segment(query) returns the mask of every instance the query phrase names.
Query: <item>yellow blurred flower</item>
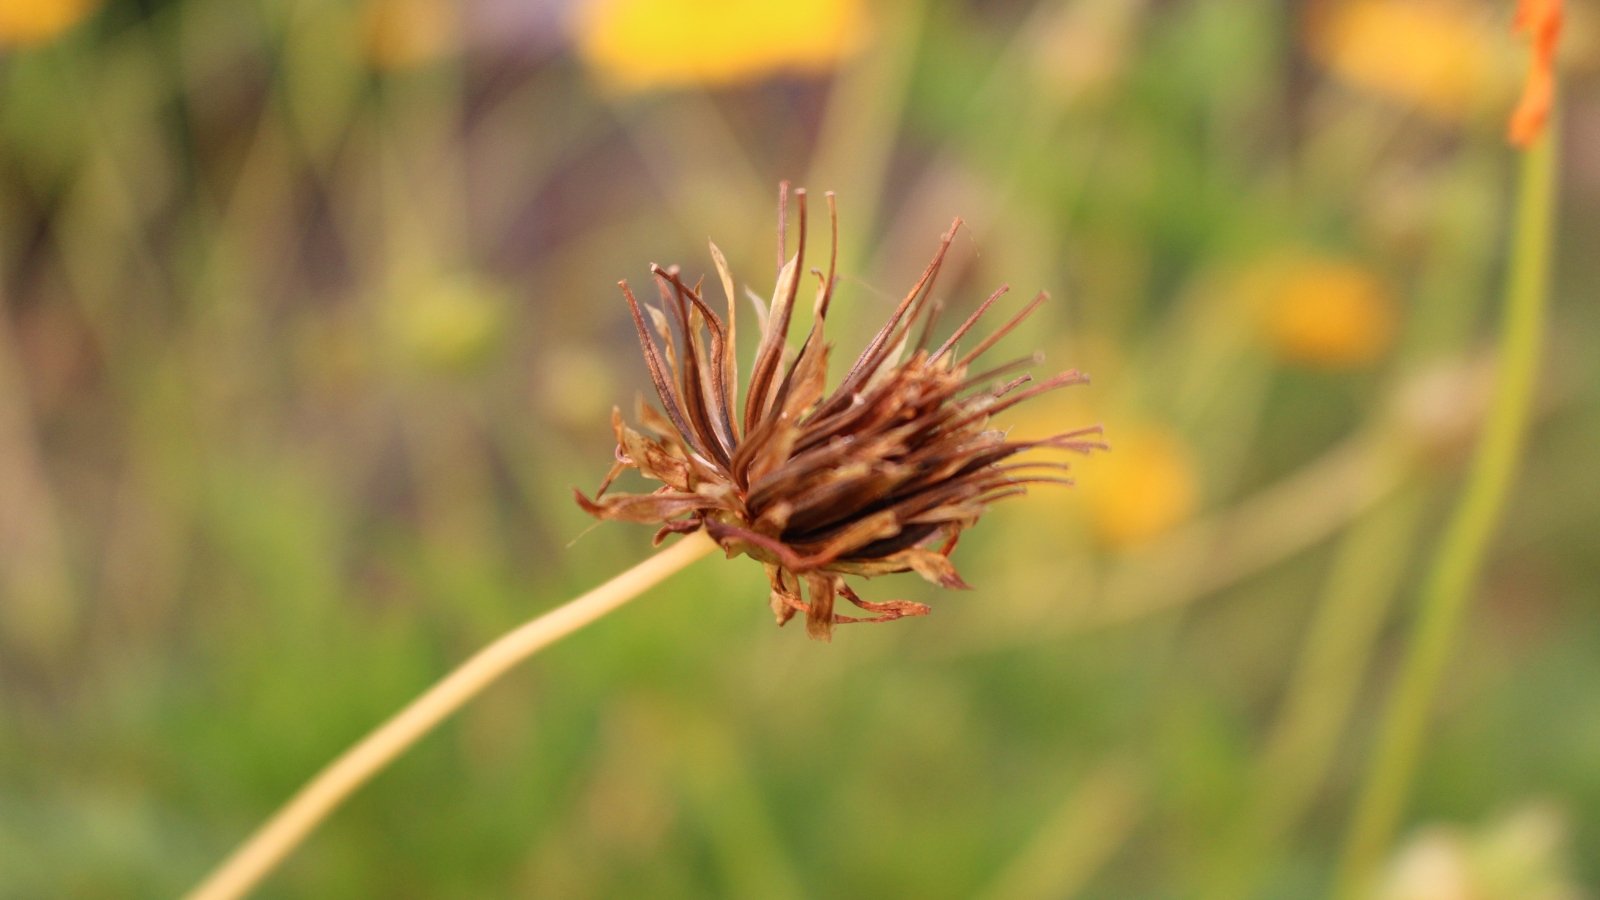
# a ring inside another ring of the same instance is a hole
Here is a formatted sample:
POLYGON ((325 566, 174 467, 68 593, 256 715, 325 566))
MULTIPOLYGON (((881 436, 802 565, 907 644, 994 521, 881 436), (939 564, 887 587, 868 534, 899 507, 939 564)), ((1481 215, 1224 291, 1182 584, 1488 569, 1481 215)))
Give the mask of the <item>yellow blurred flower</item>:
POLYGON ((1313 4, 1307 23, 1307 42, 1311 57, 1349 83, 1448 120, 1460 120, 1495 97, 1505 86, 1501 64, 1502 43, 1475 9, 1457 0, 1329 0, 1313 4))
POLYGON ((1074 464, 1076 480, 1091 531, 1100 542, 1113 548, 1125 548, 1142 544, 1190 518, 1197 505, 1199 492, 1196 468, 1189 446, 1167 426, 1152 424, 1127 424, 1107 422, 1106 431, 1111 452, 1094 454, 1074 464))
POLYGON ((391 346, 403 364, 420 369, 437 372, 468 371, 489 355, 501 337, 507 321, 507 299, 500 288, 468 275, 423 277, 405 286, 389 299, 383 310, 382 324, 391 346))
POLYGON ((1278 357, 1286 362, 1324 369, 1345 369, 1366 366, 1380 359, 1392 343, 1396 327, 1396 312, 1393 296, 1385 281, 1372 272, 1351 262, 1332 258, 1310 256, 1274 261, 1247 276, 1246 298, 1258 308, 1264 340, 1278 357))
POLYGON ((367 0, 362 9, 362 47, 365 59, 372 67, 383 70, 403 70, 428 65, 449 55, 456 49, 459 28, 457 6, 447 0, 367 0))
POLYGON ((866 14, 859 0, 791 0, 779 4, 750 0, 590 0, 581 5, 575 21, 577 51, 607 86, 626 92, 694 85, 718 86, 755 81, 781 71, 816 71, 828 69, 864 45, 867 28, 866 14))
POLYGON ((98 4, 97 0, 0 0, 0 47, 17 47, 43 44, 55 38, 83 20, 98 4))

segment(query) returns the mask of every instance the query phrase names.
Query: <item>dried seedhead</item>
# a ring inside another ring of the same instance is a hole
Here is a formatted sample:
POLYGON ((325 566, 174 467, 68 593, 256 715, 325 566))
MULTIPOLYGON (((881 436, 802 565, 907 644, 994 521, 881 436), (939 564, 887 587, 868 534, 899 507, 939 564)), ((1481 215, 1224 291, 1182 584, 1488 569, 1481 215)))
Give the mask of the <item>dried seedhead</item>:
POLYGON ((779 192, 779 274, 769 309, 759 320, 760 340, 740 411, 735 343, 736 293, 726 262, 714 243, 710 248, 727 302, 724 319, 675 270, 652 266, 661 296, 661 308, 639 303, 625 281, 621 283, 664 414, 640 401, 637 431, 615 409, 616 459, 593 500, 576 491, 578 503, 597 518, 660 524, 656 538, 703 529, 731 555, 742 552, 764 563, 771 583, 771 605, 780 625, 803 611, 811 637, 827 640, 834 624, 925 615, 927 606, 906 600, 871 602, 860 598, 842 577, 912 571, 943 587, 967 588, 948 558, 962 530, 975 523, 990 502, 1023 494, 1028 483, 1068 483, 1065 461, 1013 462, 1015 455, 1035 448, 1085 452, 1100 447, 1098 426, 1031 441, 1012 441, 989 425, 991 416, 1041 393, 1088 381, 1074 369, 1032 385, 1030 375, 1011 375, 1037 360, 1030 356, 975 373, 969 367, 1047 299, 1042 292, 1001 327, 959 355, 956 346, 1007 288, 1002 285, 940 345, 930 346, 937 305, 929 296, 960 220, 954 221, 924 272, 830 394, 824 391, 828 354, 822 331, 836 284, 837 220, 832 193, 827 195, 832 236, 828 272, 816 275, 813 324, 796 354, 787 343, 807 250, 805 190, 795 191, 799 229, 797 250, 785 263, 788 185, 779 192), (605 494, 614 479, 629 467, 662 485, 646 494, 605 494), (872 615, 853 618, 833 611, 839 596, 872 615))

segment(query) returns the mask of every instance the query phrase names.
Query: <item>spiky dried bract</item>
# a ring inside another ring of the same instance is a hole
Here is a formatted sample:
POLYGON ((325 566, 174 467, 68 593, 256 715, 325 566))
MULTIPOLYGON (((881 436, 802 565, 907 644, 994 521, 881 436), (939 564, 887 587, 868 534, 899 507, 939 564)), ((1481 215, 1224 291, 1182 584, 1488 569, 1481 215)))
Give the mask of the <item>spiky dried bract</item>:
POLYGON ((763 562, 771 583, 770 604, 780 625, 803 611, 811 637, 827 640, 835 623, 888 621, 928 613, 926 605, 904 600, 872 602, 859 598, 842 577, 912 571, 945 588, 966 588, 948 557, 960 533, 977 521, 989 503, 1024 493, 1027 484, 1067 482, 1065 461, 1016 462, 1015 456, 1035 448, 1082 452, 1101 447, 1096 426, 1037 440, 1015 442, 990 426, 991 416, 1041 393, 1088 381, 1079 371, 1067 371, 1035 384, 1027 374, 1009 377, 1037 360, 1029 356, 975 374, 972 364, 1040 305, 1044 293, 964 354, 956 346, 1007 288, 1000 287, 938 347, 929 345, 938 305, 929 298, 960 220, 956 218, 924 272, 831 393, 824 389, 829 354, 822 332, 836 283, 837 221, 832 194, 827 194, 832 237, 827 274, 817 271, 812 324, 797 353, 787 346, 807 250, 805 190, 795 191, 799 230, 796 252, 786 260, 787 184, 779 194, 779 273, 741 405, 737 391, 735 284, 720 250, 710 246, 727 303, 724 319, 674 270, 651 266, 661 295, 660 308, 640 303, 625 281, 621 283, 663 411, 639 402, 637 430, 615 409, 616 460, 593 500, 575 491, 579 505, 598 518, 660 524, 656 538, 703 529, 732 556, 741 552, 763 562), (649 494, 605 494, 615 477, 630 467, 662 485, 649 494), (833 612, 839 597, 872 615, 858 618, 833 612))

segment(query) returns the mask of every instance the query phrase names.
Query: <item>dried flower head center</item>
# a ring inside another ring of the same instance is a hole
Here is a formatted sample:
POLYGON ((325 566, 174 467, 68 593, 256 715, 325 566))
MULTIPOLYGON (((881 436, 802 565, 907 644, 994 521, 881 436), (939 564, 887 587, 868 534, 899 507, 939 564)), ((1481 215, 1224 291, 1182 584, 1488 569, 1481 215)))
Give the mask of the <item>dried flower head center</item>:
POLYGON ((937 310, 931 292, 960 221, 955 220, 926 269, 830 394, 825 388, 829 351, 822 332, 837 281, 837 221, 832 194, 828 195, 832 240, 827 273, 816 272, 812 326, 797 352, 788 351, 788 339, 805 260, 806 206, 804 190, 796 192, 799 232, 796 252, 785 261, 788 189, 783 185, 779 203, 780 272, 770 305, 759 324, 761 336, 741 404, 738 387, 736 289, 721 252, 710 246, 727 305, 723 318, 675 270, 653 266, 661 306, 642 305, 625 281, 621 285, 662 410, 639 404, 637 431, 615 410, 616 460, 593 501, 578 492, 578 503, 596 517, 659 524, 656 539, 703 529, 732 555, 743 552, 767 565, 773 610, 780 624, 803 611, 811 636, 826 639, 835 623, 889 620, 928 612, 926 605, 908 601, 866 602, 842 578, 912 571, 945 587, 965 587, 948 558, 959 536, 994 501, 1020 495, 1034 482, 1067 483, 1065 461, 1015 462, 1017 455, 1036 448, 1085 452, 1100 447, 1098 427, 1065 432, 1042 440, 1012 441, 989 425, 991 416, 1039 394, 1088 380, 1074 369, 1036 383, 1022 370, 1037 361, 1033 355, 974 372, 974 362, 1023 321, 1047 298, 1043 293, 965 352, 957 346, 1008 288, 997 289, 938 346, 931 344, 937 310), (650 494, 606 494, 613 480, 628 468, 662 484, 650 494), (875 615, 861 619, 832 612, 838 595, 875 615))

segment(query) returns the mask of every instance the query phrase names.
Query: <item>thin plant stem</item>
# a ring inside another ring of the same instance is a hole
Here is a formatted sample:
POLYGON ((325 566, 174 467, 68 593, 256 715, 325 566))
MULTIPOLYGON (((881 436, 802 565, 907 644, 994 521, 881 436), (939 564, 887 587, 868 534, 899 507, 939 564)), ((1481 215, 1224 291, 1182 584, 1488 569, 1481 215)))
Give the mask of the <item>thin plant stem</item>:
POLYGON ((701 533, 695 533, 590 591, 500 637, 489 644, 328 765, 292 797, 187 896, 192 900, 220 900, 245 896, 319 824, 351 794, 449 716, 527 657, 602 617, 717 548, 715 543, 701 533))
POLYGON ((1553 127, 1524 155, 1499 352, 1499 371, 1484 430, 1468 472, 1461 499, 1448 524, 1425 584, 1409 646, 1380 728, 1374 759, 1358 799, 1337 877, 1335 897, 1365 896, 1382 855, 1390 848, 1416 771, 1437 691, 1490 542, 1513 483, 1528 430, 1544 325, 1552 241, 1551 236, 1555 196, 1555 132, 1553 127))

